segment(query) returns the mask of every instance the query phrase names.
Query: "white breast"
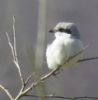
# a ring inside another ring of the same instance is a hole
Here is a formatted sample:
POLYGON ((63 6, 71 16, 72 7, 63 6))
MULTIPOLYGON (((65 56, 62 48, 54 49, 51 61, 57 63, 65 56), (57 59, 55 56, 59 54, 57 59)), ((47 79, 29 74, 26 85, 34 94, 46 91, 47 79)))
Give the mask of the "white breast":
POLYGON ((83 46, 82 42, 80 40, 71 38, 69 34, 68 35, 64 34, 60 36, 55 37, 57 38, 52 42, 53 43, 49 45, 46 50, 46 56, 48 67, 51 69, 57 68, 59 65, 63 65, 67 67, 67 66, 71 65, 76 62, 78 62, 76 61, 80 58, 80 54, 78 57, 76 57, 71 61, 65 64, 65 63, 68 59, 68 58, 73 56, 82 50, 83 46))

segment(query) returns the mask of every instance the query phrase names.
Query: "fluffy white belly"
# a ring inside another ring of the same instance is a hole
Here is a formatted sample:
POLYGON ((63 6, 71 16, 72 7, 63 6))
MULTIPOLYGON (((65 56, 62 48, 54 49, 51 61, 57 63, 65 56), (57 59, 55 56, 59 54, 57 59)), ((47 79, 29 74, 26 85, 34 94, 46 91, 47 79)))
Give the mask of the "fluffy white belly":
POLYGON ((75 57, 71 60, 68 62, 67 62, 69 58, 75 55, 82 50, 83 46, 81 41, 77 39, 73 40, 75 39, 69 38, 59 37, 61 38, 56 38, 53 42, 53 43, 48 46, 46 50, 46 55, 47 63, 49 68, 52 69, 56 68, 61 65, 67 67, 72 66, 74 64, 80 59, 81 55, 79 55, 75 57))

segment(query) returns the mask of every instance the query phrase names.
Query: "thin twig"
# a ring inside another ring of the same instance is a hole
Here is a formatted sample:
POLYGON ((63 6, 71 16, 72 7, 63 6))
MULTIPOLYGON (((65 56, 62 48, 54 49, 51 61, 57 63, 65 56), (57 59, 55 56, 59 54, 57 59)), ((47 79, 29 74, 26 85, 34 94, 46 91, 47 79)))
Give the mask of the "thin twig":
POLYGON ((9 46, 10 46, 13 58, 13 61, 16 66, 18 70, 21 81, 22 85, 22 87, 24 83, 21 71, 20 66, 18 62, 17 54, 16 47, 16 43, 15 30, 15 19, 13 15, 13 32, 14 44, 12 45, 10 38, 7 32, 6 33, 7 38, 8 40, 9 46))
POLYGON ((42 96, 36 95, 24 95, 27 97, 31 97, 35 98, 33 97, 38 98, 50 98, 61 99, 74 100, 85 99, 89 99, 98 100, 98 97, 91 97, 87 96, 79 97, 69 97, 61 96, 49 95, 42 96))
POLYGON ((14 100, 12 96, 6 88, 0 84, 0 88, 6 93, 10 100, 14 100))
POLYGON ((7 32, 6 31, 6 35, 8 40, 9 47, 10 46, 13 58, 14 59, 15 59, 14 50, 14 49, 9 36, 7 32))
POLYGON ((34 74, 33 72, 32 74, 30 74, 27 78, 25 82, 25 85, 27 85, 30 79, 31 79, 34 74))
POLYGON ((15 33, 16 35, 15 30, 15 17, 13 15, 13 31, 14 43, 13 47, 14 51, 14 56, 15 54, 14 58, 15 56, 14 64, 15 62, 16 66, 18 69, 21 80, 22 84, 22 87, 24 85, 24 81, 22 75, 19 63, 18 62, 17 54, 16 45, 16 40, 15 33))
POLYGON ((53 73, 54 73, 60 68, 57 68, 51 71, 47 74, 45 75, 35 82, 33 82, 25 91, 24 90, 22 94, 24 94, 24 95, 31 90, 31 89, 39 84, 40 84, 40 82, 44 81, 44 80, 53 75, 53 73))
POLYGON ((78 63, 85 62, 85 61, 94 60, 98 59, 98 57, 91 57, 89 58, 84 58, 79 60, 78 63))
POLYGON ((15 30, 15 17, 13 15, 13 33, 14 43, 12 44, 10 40, 10 38, 7 32, 6 31, 6 35, 8 40, 9 47, 10 46, 13 58, 13 61, 16 66, 18 70, 21 82, 21 87, 20 91, 15 100, 17 100, 17 99, 20 95, 24 88, 24 79, 23 79, 21 70, 18 60, 17 56, 16 43, 15 30))
POLYGON ((13 34, 14 42, 13 49, 14 49, 15 61, 19 62, 18 61, 17 57, 16 44, 16 38, 15 33, 16 35, 15 24, 15 16, 13 16, 13 34))

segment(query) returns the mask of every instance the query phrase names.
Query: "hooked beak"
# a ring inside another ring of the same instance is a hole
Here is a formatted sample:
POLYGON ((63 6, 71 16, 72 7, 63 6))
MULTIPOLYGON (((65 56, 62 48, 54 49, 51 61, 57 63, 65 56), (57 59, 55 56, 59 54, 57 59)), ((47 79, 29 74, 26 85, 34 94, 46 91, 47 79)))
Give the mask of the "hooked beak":
POLYGON ((48 31, 50 32, 48 33, 55 33, 57 31, 53 29, 52 29, 48 31))

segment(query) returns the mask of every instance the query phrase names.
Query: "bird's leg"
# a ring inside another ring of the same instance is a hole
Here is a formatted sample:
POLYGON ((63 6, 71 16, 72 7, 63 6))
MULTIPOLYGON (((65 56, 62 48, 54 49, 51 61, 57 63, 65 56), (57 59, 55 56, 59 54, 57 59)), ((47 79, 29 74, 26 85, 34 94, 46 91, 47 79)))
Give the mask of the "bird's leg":
POLYGON ((58 70, 56 70, 53 74, 53 76, 58 76, 56 75, 60 74, 63 69, 61 68, 61 64, 58 68, 58 70))

